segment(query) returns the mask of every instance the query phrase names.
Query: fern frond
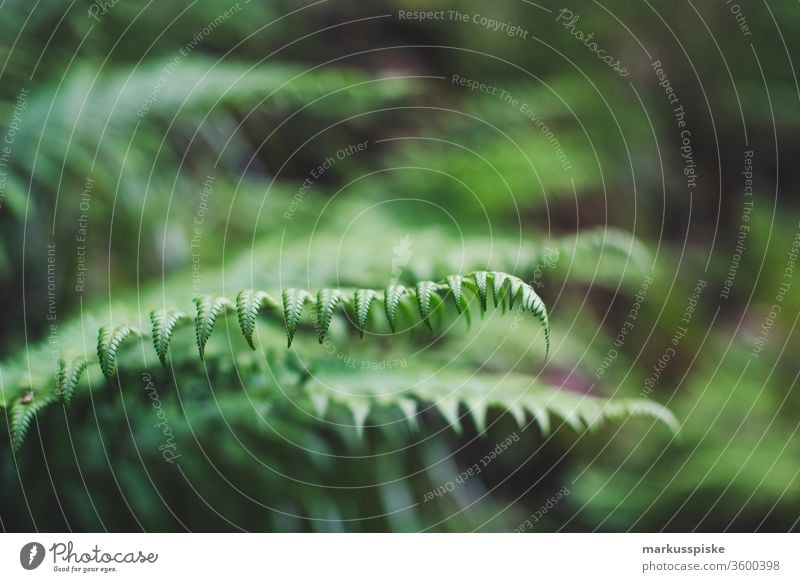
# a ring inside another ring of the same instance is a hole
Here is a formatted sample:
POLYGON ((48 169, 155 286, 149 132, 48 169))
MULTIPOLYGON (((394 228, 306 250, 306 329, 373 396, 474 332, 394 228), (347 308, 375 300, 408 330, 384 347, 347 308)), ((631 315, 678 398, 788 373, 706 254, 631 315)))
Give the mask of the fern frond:
POLYGON ((306 303, 312 301, 312 297, 307 291, 291 288, 284 291, 282 295, 284 310, 284 314, 288 345, 290 348, 298 326, 303 309, 306 303))
POLYGON ((233 304, 227 298, 209 295, 202 295, 194 299, 197 312, 195 317, 196 333, 196 338, 201 360, 204 358, 206 344, 213 330, 218 315, 226 308, 233 308, 233 304))
POLYGON ((247 342, 251 349, 255 349, 253 338, 256 320, 259 310, 266 306, 277 309, 279 305, 268 294, 262 291, 248 290, 243 290, 237 295, 236 302, 236 310, 241 330, 247 342))
POLYGON ((376 297, 375 291, 368 289, 358 289, 354 294, 354 305, 356 316, 356 321, 360 336, 363 338, 364 332, 369 314, 370 309, 376 297))
POLYGON ((116 370, 116 357, 117 351, 120 345, 126 338, 135 333, 135 329, 127 324, 121 324, 113 328, 105 326, 99 329, 98 336, 97 352, 102 372, 106 378, 112 378, 116 370))
POLYGON ((401 285, 394 285, 385 289, 384 296, 384 308, 388 322, 393 333, 396 332, 397 324, 397 307, 401 299, 406 294, 406 288, 401 285))
MULTIPOLYGON (((464 287, 479 295, 482 288, 486 296, 488 285, 492 286, 500 304, 511 307, 517 298, 521 299, 521 308, 534 314, 544 328, 547 347, 549 351, 549 322, 545 305, 530 285, 516 277, 502 273, 483 271, 462 276, 450 276, 443 282, 421 281, 412 289, 401 286, 391 286, 383 291, 384 310, 390 327, 396 332, 398 309, 409 308, 402 298, 413 295, 419 308, 420 317, 428 326, 433 303, 441 301, 440 293, 452 294, 459 312, 468 315, 469 303, 463 295, 464 287)), ((310 303, 316 315, 317 332, 323 338, 327 334, 335 311, 341 306, 355 306, 356 324, 361 334, 367 322, 370 306, 381 296, 377 291, 368 289, 346 290, 323 289, 318 292, 316 299, 306 290, 288 289, 282 293, 284 323, 290 346, 298 327, 305 305, 310 303)), ((245 290, 239 293, 234 303, 224 297, 207 295, 194 298, 196 310, 195 321, 197 344, 202 358, 218 317, 224 310, 235 309, 243 335, 249 344, 253 348, 253 334, 258 313, 265 306, 272 308, 268 315, 274 317, 279 310, 279 303, 264 291, 245 290)), ((160 360, 164 363, 169 344, 177 328, 192 318, 180 311, 161 309, 151 313, 153 344, 160 360)), ((98 344, 98 353, 105 376, 113 375, 118 345, 130 334, 140 332, 126 323, 111 330, 107 327, 101 328, 98 344)), ((481 309, 489 304, 479 301, 481 309)))
POLYGON ((509 301, 509 309, 513 309, 513 307, 518 297, 521 297, 523 290, 523 282, 517 278, 513 278, 510 283, 510 293, 508 301, 509 301))
POLYGON ((523 285, 521 289, 522 301, 522 306, 524 310, 533 313, 539 320, 544 330, 546 349, 546 354, 550 349, 550 328, 546 306, 542 300, 533 290, 530 286, 523 285))
MULTIPOLYGON (((462 275, 455 275, 438 282, 422 280, 413 287, 391 286, 382 292, 368 289, 322 289, 314 296, 306 290, 286 289, 282 294, 282 305, 265 291, 249 290, 239 292, 234 303, 223 296, 203 295, 194 298, 196 311, 194 318, 179 310, 157 309, 150 314, 153 349, 164 366, 170 345, 179 327, 194 322, 196 340, 201 360, 205 358, 207 343, 214 330, 217 319, 229 311, 235 311, 242 334, 250 347, 254 347, 253 337, 257 318, 265 306, 270 308, 262 313, 272 320, 282 319, 289 347, 298 329, 305 306, 309 303, 315 315, 314 323, 321 341, 327 335, 338 308, 350 315, 355 310, 355 325, 362 336, 373 302, 382 300, 386 319, 393 332, 397 332, 398 311, 413 322, 417 317, 430 328, 432 314, 443 305, 447 295, 452 295, 458 312, 468 318, 472 302, 465 297, 465 290, 480 298, 478 304, 482 314, 488 307, 486 299, 490 287, 497 303, 507 309, 519 298, 521 310, 532 312, 544 328, 547 356, 550 344, 550 325, 545 305, 529 284, 514 276, 497 272, 480 271, 462 275), (418 308, 418 316, 413 308, 414 301, 418 308)), ((106 378, 112 378, 117 370, 119 347, 130 335, 143 336, 144 332, 128 324, 124 323, 113 327, 103 325, 98 332, 97 353, 100 369, 106 378)), ((71 404, 82 374, 94 363, 82 357, 61 361, 53 392, 42 391, 38 402, 46 403, 59 398, 71 404)), ((30 419, 24 414, 30 407, 24 406, 15 412, 20 415, 15 425, 22 427, 17 433, 23 436, 30 419)), ((451 402, 438 405, 451 422, 458 407, 451 402)), ((363 421, 365 417, 360 408, 354 419, 363 421)), ((411 414, 411 407, 406 401, 403 414, 411 414)))
POLYGON ((313 405, 317 417, 321 418, 325 417, 328 407, 329 403, 329 399, 328 395, 323 393, 317 394, 313 393, 309 395, 313 405))
POLYGON ((56 395, 61 397, 67 406, 70 406, 81 375, 87 367, 89 362, 85 358, 79 357, 70 359, 61 359, 59 363, 59 371, 57 379, 56 395))
POLYGON ((55 400, 54 396, 48 394, 37 396, 32 392, 27 392, 12 405, 10 415, 10 430, 12 449, 18 452, 24 440, 37 413, 55 400))
POLYGON ((318 292, 316 306, 316 322, 319 338, 319 342, 323 343, 331 323, 335 309, 343 297, 340 290, 323 289, 318 292))
POLYGON ((401 412, 412 430, 416 432, 419 428, 419 425, 417 407, 417 402, 410 398, 400 397, 394 403, 401 412))
POLYGON ((508 413, 521 429, 532 420, 543 435, 548 435, 562 424, 579 433, 596 428, 603 422, 618 421, 639 416, 653 419, 664 424, 673 432, 678 432, 679 425, 672 413, 654 401, 634 398, 607 398, 577 393, 543 383, 535 378, 515 372, 501 375, 448 368, 438 370, 430 368, 407 370, 394 374, 364 371, 357 375, 340 366, 319 369, 307 381, 305 388, 310 394, 327 395, 329 400, 349 409, 352 400, 372 402, 372 406, 398 406, 410 425, 415 425, 418 405, 421 409, 434 408, 453 431, 460 432, 466 418, 471 416, 478 431, 483 432, 487 427, 488 412, 492 410, 508 413))
MULTIPOLYGON (((289 348, 293 340, 306 305, 310 304, 316 316, 315 324, 320 341, 327 335, 337 308, 354 309, 358 331, 363 336, 371 305, 383 295, 384 310, 388 324, 393 332, 397 332, 397 318, 399 309, 414 317, 406 298, 416 300, 421 320, 431 327, 430 318, 434 302, 441 303, 444 298, 439 294, 452 295, 458 312, 468 317, 470 305, 463 293, 464 289, 470 290, 480 298, 479 305, 482 312, 489 308, 486 299, 489 287, 493 288, 494 300, 505 308, 511 308, 519 299, 521 309, 532 313, 544 329, 547 356, 550 346, 550 325, 545 304, 529 284, 514 276, 498 272, 479 271, 465 275, 453 275, 440 282, 421 281, 413 289, 398 285, 386 288, 383 293, 369 289, 344 290, 340 289, 321 289, 314 298, 307 290, 289 288, 282 293, 282 306, 265 291, 247 290, 238 293, 234 304, 225 297, 208 295, 196 297, 195 333, 201 359, 204 357, 206 344, 212 333, 218 316, 226 310, 235 310, 242 333, 250 347, 254 347, 253 335, 258 314, 266 306, 270 308, 266 314, 272 318, 282 315, 289 348)), ((192 319, 180 311, 167 311, 162 309, 151 313, 153 345, 163 365, 168 348, 176 328, 192 319)), ((131 326, 121 325, 110 331, 106 328, 101 328, 98 352, 103 373, 108 377, 113 374, 118 346, 130 333, 141 333, 131 326)))
POLYGON ((435 402, 435 406, 444 419, 453 430, 459 435, 462 431, 461 418, 459 414, 459 399, 451 396, 447 396, 435 402))
POLYGON ((181 311, 173 310, 160 309, 152 311, 150 316, 152 325, 152 337, 154 348, 162 365, 166 366, 166 357, 170 341, 177 325, 182 320, 188 320, 190 317, 181 311))
POLYGON ((487 311, 487 285, 488 273, 485 271, 477 271, 473 273, 473 278, 479 299, 482 312, 487 311))
POLYGON ((431 300, 435 293, 436 286, 433 282, 427 281, 422 281, 418 283, 416 288, 417 302, 421 318, 429 329, 432 329, 429 317, 431 309, 431 300))
POLYGON ((352 399, 352 398, 347 401, 347 405, 353 417, 353 426, 355 429, 357 437, 361 438, 363 437, 365 424, 371 409, 370 403, 359 399, 352 399))
POLYGON ((493 288, 493 292, 494 306, 498 307, 499 304, 503 304, 503 297, 505 289, 504 283, 505 283, 508 276, 504 273, 497 272, 492 274, 493 288))
POLYGON ((472 400, 465 403, 468 407, 470 415, 471 416, 479 434, 485 433, 487 425, 488 406, 484 398, 477 400, 472 400))
POLYGON ((453 297, 456 310, 460 313, 465 308, 464 301, 462 294, 462 287, 463 277, 459 275, 453 275, 446 278, 448 289, 453 297))

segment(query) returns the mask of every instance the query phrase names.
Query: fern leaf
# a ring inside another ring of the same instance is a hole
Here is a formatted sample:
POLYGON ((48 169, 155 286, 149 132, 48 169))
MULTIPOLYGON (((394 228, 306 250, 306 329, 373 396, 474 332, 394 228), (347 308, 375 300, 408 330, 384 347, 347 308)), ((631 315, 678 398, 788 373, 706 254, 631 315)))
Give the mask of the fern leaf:
POLYGON ((14 451, 19 451, 25 438, 36 415, 39 411, 53 401, 53 397, 49 395, 41 396, 36 396, 32 391, 24 395, 14 404, 10 413, 9 425, 12 447, 14 451))
POLYGON ((282 295, 283 303, 285 324, 288 343, 288 347, 291 347, 292 342, 298 326, 305 303, 311 301, 311 297, 308 291, 291 288, 285 290, 282 295))
POLYGON ((318 418, 321 419, 325 417, 328 407, 330 400, 327 394, 322 392, 317 392, 319 393, 311 392, 310 397, 311 403, 318 418))
POLYGON ((387 287, 384 294, 384 308, 388 322, 393 333, 396 332, 397 322, 397 306, 403 296, 407 291, 405 287, 400 285, 387 287))
POLYGON ((334 310, 340 302, 342 297, 341 290, 323 289, 318 292, 316 306, 316 313, 317 317, 316 322, 320 345, 323 342, 329 329, 332 319, 334 310))
POLYGON ((501 272, 492 272, 490 274, 492 281, 494 307, 498 307, 498 305, 505 305, 503 300, 505 292, 505 287, 504 285, 509 276, 501 272))
POLYGON ((429 317, 431 310, 431 298, 435 291, 435 284, 430 281, 420 281, 416 287, 416 294, 418 306, 421 318, 425 323, 428 329, 432 329, 429 317))
POLYGON ((410 428, 415 431, 418 431, 419 427, 417 408, 417 403, 415 400, 408 398, 400 398, 395 403, 402 413, 408 423, 410 428))
POLYGON ((471 274, 475 283, 480 304, 481 310, 484 313, 487 309, 487 283, 488 273, 485 271, 477 271, 471 274))
POLYGON ((359 399, 348 399, 347 405, 350 410, 353 417, 354 426, 358 438, 363 438, 365 423, 370 411, 370 403, 359 399))
POLYGON ((488 407, 485 399, 481 399, 477 400, 472 400, 468 402, 469 410, 470 414, 474 421, 478 432, 480 434, 484 433, 486 429, 486 421, 488 413, 488 407))
POLYGON ((397 405, 413 429, 417 419, 416 402, 432 403, 450 427, 457 431, 461 430, 460 406, 465 405, 479 430, 485 430, 488 408, 497 408, 509 414, 520 428, 527 425, 529 411, 543 434, 550 434, 553 419, 561 419, 562 424, 581 432, 601 424, 640 415, 661 422, 676 432, 679 424, 668 410, 654 401, 628 398, 609 399, 566 391, 558 387, 544 385, 524 374, 513 373, 498 375, 449 367, 439 370, 425 366, 389 374, 379 371, 363 371, 356 375, 346 366, 340 365, 320 369, 305 381, 305 387, 312 393, 323 390, 348 407, 351 399, 370 402, 372 407, 397 405))
POLYGON ((232 307, 231 303, 227 298, 208 295, 203 295, 194 298, 196 309, 195 325, 196 329, 196 340, 201 360, 205 357, 205 347, 210 336, 213 331, 216 319, 221 312, 227 307, 232 307))
MULTIPOLYGON (((385 315, 393 332, 397 332, 398 311, 413 322, 420 317, 430 329, 432 315, 444 304, 441 293, 452 293, 457 311, 469 318, 471 305, 465 290, 478 297, 482 310, 487 309, 487 298, 490 287, 496 304, 512 306, 519 299, 521 310, 532 312, 543 326, 549 353, 550 333, 548 314, 544 303, 529 285, 517 277, 497 272, 478 271, 464 275, 454 275, 438 282, 422 281, 412 290, 400 285, 391 286, 383 291, 385 315), (414 293, 417 309, 406 296, 414 293)), ((372 304, 381 296, 379 291, 366 289, 344 290, 325 289, 318 293, 315 302, 308 290, 288 289, 282 292, 282 308, 289 347, 296 332, 306 303, 315 303, 316 323, 321 340, 328 333, 336 307, 343 303, 354 308, 356 322, 362 337, 372 304)), ((281 304, 262 291, 248 290, 239 293, 234 304, 225 297, 205 295, 194 298, 196 313, 194 317, 196 339, 201 359, 205 358, 205 348, 217 320, 228 308, 235 309, 243 335, 252 348, 257 313, 266 305, 279 312, 281 304)), ((442 400, 440 391, 436 394, 415 392, 399 405, 412 425, 417 400, 433 401, 452 426, 459 428, 458 405, 472 403, 470 413, 481 428, 485 423, 487 405, 476 406, 474 397, 442 400)), ((42 389, 36 402, 42 406, 59 398, 68 404, 72 402, 81 376, 90 362, 77 358, 61 361, 54 383, 55 390, 42 389)), ((141 333, 127 323, 112 327, 101 327, 98 332, 97 353, 102 373, 109 379, 116 373, 118 349, 127 336, 141 333)), ((151 313, 153 347, 160 361, 165 364, 171 341, 180 322, 191 317, 181 311, 160 309, 151 313)), ((644 404, 614 403, 614 407, 601 411, 584 406, 579 415, 565 417, 576 426, 593 426, 597 418, 605 419, 613 415, 647 414, 651 416, 662 414, 665 423, 672 420, 658 408, 647 408, 644 404)), ((517 416, 519 422, 523 422, 525 410, 530 410, 543 430, 548 430, 547 415, 557 411, 558 406, 528 404, 526 409, 509 407, 507 399, 502 405, 517 416)), ((16 414, 17 438, 21 439, 30 422, 27 411, 39 408, 26 407, 28 400, 20 400, 16 414)), ((384 384, 393 374, 385 374, 377 384, 384 384)), ((300 381, 306 381, 307 375, 301 374, 300 381)), ((324 409, 321 399, 317 404, 324 409)))
POLYGON ((517 298, 522 296, 524 283, 520 278, 511 276, 509 279, 510 281, 509 287, 508 302, 509 309, 513 309, 515 303, 517 298))
POLYGON ((125 323, 112 328, 105 326, 99 329, 98 336, 98 341, 97 352, 102 372, 106 378, 112 378, 116 370, 116 356, 118 348, 122 341, 135 332, 133 328, 125 323))
POLYGON ((531 413, 537 424, 542 434, 546 436, 550 433, 550 419, 546 407, 535 399, 528 399, 525 403, 525 408, 531 413))
POLYGON ((262 291, 248 290, 243 290, 237 295, 235 304, 236 308, 237 316, 241 330, 247 342, 251 349, 255 349, 253 337, 255 329, 255 325, 258 312, 263 306, 268 304, 275 308, 277 305, 268 294, 262 291))
POLYGON ((365 328, 371 306, 376 296, 374 290, 362 289, 355 290, 354 299, 354 303, 357 322, 357 326, 359 330, 360 337, 363 338, 365 328))
MULTIPOLYGON (((549 354, 550 346, 550 327, 549 318, 545 304, 531 286, 517 277, 503 274, 508 282, 509 292, 507 293, 509 309, 513 308, 517 297, 521 302, 521 310, 531 312, 536 317, 543 328, 546 346, 546 355, 549 354)), ((498 273, 494 273, 495 279, 496 283, 498 273)))
POLYGON ((459 275, 452 275, 445 278, 450 292, 452 294, 457 312, 461 314, 465 301, 462 294, 462 287, 463 277, 459 275))
POLYGON ((182 320, 189 319, 185 313, 174 310, 159 309, 152 311, 150 315, 152 326, 152 336, 154 348, 162 365, 166 366, 166 357, 170 342, 176 326, 182 320))
POLYGON ((546 307, 543 301, 530 286, 524 284, 523 304, 523 308, 527 311, 531 312, 539 321, 543 328, 545 338, 546 350, 545 355, 549 354, 550 346, 550 328, 549 319, 546 307))
POLYGON ((441 399, 436 402, 436 406, 439 411, 447 422, 456 433, 460 434, 462 430, 459 413, 459 400, 451 397, 447 397, 441 399))
POLYGON ((641 416, 654 418, 661 421, 671 429, 673 433, 677 434, 680 429, 680 424, 673 414, 667 409, 655 402, 648 400, 640 399, 632 400, 610 401, 600 408, 598 416, 591 423, 587 423, 588 428, 592 428, 602 420, 606 418, 620 419, 629 416, 641 416))
POLYGON ((67 406, 70 406, 81 375, 88 365, 88 361, 84 358, 80 357, 66 360, 62 359, 59 364, 59 371, 57 379, 56 395, 61 397, 67 406))
POLYGON ((518 427, 521 428, 525 426, 525 422, 526 418, 524 408, 517 402, 512 402, 507 408, 508 413, 513 417, 518 427))

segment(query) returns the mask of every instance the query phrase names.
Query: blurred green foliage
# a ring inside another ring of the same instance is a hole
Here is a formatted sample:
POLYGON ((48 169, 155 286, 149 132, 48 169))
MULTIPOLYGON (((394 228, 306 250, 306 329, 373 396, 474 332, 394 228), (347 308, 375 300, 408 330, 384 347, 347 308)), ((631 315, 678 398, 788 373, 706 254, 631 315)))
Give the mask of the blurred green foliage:
POLYGON ((210 0, 188 5, 116 3, 94 20, 89 3, 8 1, 0 9, 0 135, 12 136, 0 201, 0 401, 8 414, 45 404, 19 453, 12 452, 7 414, 0 444, 0 523, 5 530, 511 531, 596 530, 791 530, 800 518, 798 427, 796 253, 800 91, 791 55, 798 54, 800 12, 788 3, 742 5, 751 34, 745 35, 726 4, 572 2, 580 26, 626 64, 631 76, 619 77, 556 21, 561 5, 461 0, 434 8, 416 0, 347 3, 233 2, 210 0), (335 320, 328 343, 319 346, 309 320, 289 352, 280 325, 259 321, 258 351, 250 352, 233 317, 221 318, 201 363, 191 328, 177 331, 166 368, 160 367, 147 337, 133 338, 120 354, 120 375, 109 380, 90 368, 71 408, 54 398, 57 357, 94 357, 97 328, 125 322, 145 330, 151 309, 185 309, 200 292, 233 296, 242 289, 384 287, 481 269, 503 270, 535 283, 551 314, 553 350, 545 366, 539 329, 507 312, 475 317, 468 331, 462 317, 442 317, 432 334, 418 330, 395 339, 374 321, 364 342, 335 320), (685 112, 699 185, 688 189, 675 113, 652 69, 660 60, 685 112), (457 10, 469 19, 422 22, 398 18, 398 10, 457 10), (651 405, 644 416, 608 406, 593 426, 594 403, 632 399, 651 405), (521 437, 473 476, 443 490, 511 435, 521 437), (528 37, 510 37, 471 20, 475 14, 520 26, 528 37), (745 152, 753 151, 752 197, 744 196, 745 152), (542 516, 539 510, 562 487, 570 493, 542 516), (672 434, 660 403, 674 414, 681 429, 672 434), (526 408, 516 396, 534 390, 526 408), (459 78, 485 85, 472 91, 459 78), (538 410, 535 394, 549 395, 538 410))

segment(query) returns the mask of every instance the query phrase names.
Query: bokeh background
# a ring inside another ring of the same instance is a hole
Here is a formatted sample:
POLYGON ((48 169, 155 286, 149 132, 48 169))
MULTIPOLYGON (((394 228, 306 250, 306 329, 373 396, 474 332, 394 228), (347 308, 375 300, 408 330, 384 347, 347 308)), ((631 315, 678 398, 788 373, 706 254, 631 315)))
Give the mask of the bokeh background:
POLYGON ((653 0, 554 3, 522 1, 229 2, 7 1, 0 4, 0 382, 4 414, 0 418, 0 528, 9 531, 419 531, 796 531, 800 517, 800 404, 798 350, 800 215, 798 204, 800 8, 796 2, 653 0), (504 270, 534 281, 551 314, 553 349, 545 363, 542 328, 527 320, 512 328, 511 314, 451 325, 446 334, 393 338, 377 331, 363 340, 335 328, 330 342, 320 347, 312 331, 287 351, 279 326, 262 328, 263 348, 251 353, 231 322, 222 322, 201 363, 190 330, 175 339, 167 368, 161 368, 147 338, 132 339, 113 380, 85 374, 71 406, 49 400, 64 353, 93 357, 98 327, 125 321, 147 328, 151 308, 190 306, 193 295, 214 292, 233 297, 240 290, 408 284, 477 268, 504 270), (461 397, 493 392, 489 376, 511 371, 566 397, 636 398, 667 407, 678 427, 661 414, 606 419, 589 430, 568 411, 552 415, 550 431, 510 397, 488 406, 461 397), (437 391, 417 402, 396 396, 436 366, 472 372, 440 376, 437 391), (41 403, 23 444, 12 450, 14 419, 41 403), (335 383, 319 381, 318 370, 336 364, 335 383))

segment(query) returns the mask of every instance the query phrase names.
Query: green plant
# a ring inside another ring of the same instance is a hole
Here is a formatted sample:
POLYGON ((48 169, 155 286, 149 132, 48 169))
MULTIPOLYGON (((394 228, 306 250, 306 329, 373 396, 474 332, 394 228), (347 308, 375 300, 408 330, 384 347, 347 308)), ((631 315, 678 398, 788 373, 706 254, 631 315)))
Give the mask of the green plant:
MULTIPOLYGON (((420 281, 411 289, 398 284, 380 291, 366 289, 322 289, 315 297, 306 290, 285 289, 280 302, 263 291, 246 290, 239 293, 234 301, 221 296, 204 295, 194 298, 195 313, 193 317, 178 309, 160 309, 152 311, 150 337, 158 358, 165 367, 170 357, 170 344, 179 329, 193 322, 197 349, 202 360, 218 318, 234 313, 241 332, 251 350, 256 348, 256 329, 259 312, 283 324, 289 348, 307 312, 311 315, 310 322, 321 343, 325 340, 337 310, 353 323, 362 337, 369 322, 374 320, 373 304, 382 303, 384 316, 392 334, 407 332, 422 322, 432 331, 431 319, 443 317, 447 298, 451 299, 457 313, 468 317, 476 302, 480 313, 486 312, 491 300, 505 312, 518 307, 519 311, 532 313, 543 327, 547 354, 550 346, 550 323, 545 305, 530 285, 517 277, 500 272, 477 271, 464 276, 453 275, 440 282, 420 281)), ((81 382, 82 374, 97 367, 109 381, 116 376, 118 369, 118 353, 127 337, 146 337, 148 333, 131 324, 123 323, 112 327, 102 326, 98 333, 96 361, 81 355, 61 359, 53 388, 42 386, 31 387, 15 398, 7 399, 4 391, 4 404, 10 407, 10 429, 13 446, 19 449, 35 415, 48 405, 60 399, 70 406, 81 382)), ((551 394, 543 399, 541 393, 527 396, 524 388, 532 382, 522 376, 513 374, 500 382, 504 387, 494 401, 511 409, 526 403, 544 431, 549 426, 548 411, 557 412, 576 429, 591 425, 599 419, 643 413, 673 422, 664 409, 652 403, 626 401, 606 403, 600 399, 551 394)), ((459 424, 455 412, 460 401, 474 402, 482 384, 470 382, 471 398, 447 396, 440 405, 451 425, 459 424)), ((411 382, 417 393, 435 401, 442 384, 440 379, 432 383, 411 382)), ((343 377, 349 384, 357 384, 364 379, 355 374, 348 374, 343 377)), ((449 377, 463 380, 471 375, 461 372, 449 377)), ((408 374, 400 374, 397 380, 409 383, 408 374)), ((390 386, 396 385, 391 379, 383 379, 380 383, 390 386)), ((341 381, 343 369, 335 371, 341 381)), ((485 418, 485 406, 478 415, 485 418)), ((374 390, 380 384, 374 378, 374 390)), ((485 386, 492 383, 484 377, 485 386)), ((177 359, 185 361, 185 353, 177 359)))
MULTIPOLYGON (((176 47, 230 6, 211 1, 185 9, 159 5, 143 12, 116 5, 81 48, 40 58, 40 40, 58 22, 81 42, 87 23, 82 10, 24 13, 0 26, 16 37, 15 22, 28 23, 20 41, 30 55, 8 62, 16 77, 1 90, 9 117, 18 85, 32 88, 8 175, 0 252, 0 279, 15 292, 21 285, 14 273, 26 265, 25 335, 15 322, 0 333, 9 339, 0 364, 0 397, 10 454, 0 456, 0 485, 6 499, 22 493, 29 510, 3 516, 4 526, 85 530, 418 530, 514 529, 531 500, 509 504, 541 479, 559 480, 569 468, 554 459, 581 456, 581 441, 607 442, 623 426, 677 429, 675 417, 653 399, 636 398, 638 374, 624 371, 634 355, 620 353, 616 367, 595 383, 585 381, 604 359, 613 340, 605 302, 625 302, 656 269, 652 253, 630 231, 650 233, 647 215, 629 204, 627 171, 604 172, 605 168, 653 167, 651 125, 630 103, 628 86, 560 71, 541 80, 506 78, 498 63, 448 52, 436 67, 489 79, 536 109, 537 119, 501 100, 451 85, 413 51, 352 52, 349 23, 307 35, 305 9, 269 28, 262 25, 297 7, 248 4, 246 17, 229 20, 175 67, 176 47), (457 494, 422 505, 425 493, 440 486, 516 430, 520 444, 457 494), (58 246, 56 317, 52 335, 37 295, 43 281, 41 246, 17 241, 46 232, 58 246), (84 293, 73 292, 76 224, 89 218, 89 275, 84 293), (338 161, 308 188, 310 172, 340 149, 367 140, 367 150, 338 161), (192 268, 199 191, 211 175, 214 195, 203 199, 198 280, 192 268), (393 247, 413 238, 414 256, 395 274, 393 247), (161 415, 167 419, 178 459, 162 459, 161 415), (123 33, 133 17, 143 31, 161 30, 152 44, 123 33), (91 209, 85 213, 77 199, 91 181, 91 209), (168 77, 154 101, 148 97, 161 75, 168 77), (497 491, 494 482, 508 479, 512 490, 497 491)), ((334 4, 308 8, 327 10, 325 20, 349 22, 348 12, 334 4)), ((18 307, 8 302, 1 315, 18 316, 18 307)))

